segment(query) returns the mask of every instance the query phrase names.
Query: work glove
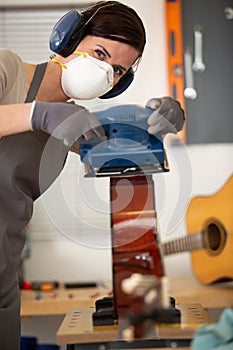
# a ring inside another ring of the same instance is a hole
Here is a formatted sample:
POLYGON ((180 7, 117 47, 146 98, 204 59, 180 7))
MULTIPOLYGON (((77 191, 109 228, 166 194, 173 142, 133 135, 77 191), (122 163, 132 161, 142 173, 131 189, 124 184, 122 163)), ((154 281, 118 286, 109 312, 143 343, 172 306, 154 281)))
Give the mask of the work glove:
POLYGON ((31 111, 31 124, 32 130, 40 129, 46 131, 57 139, 63 140, 64 144, 70 147, 83 136, 86 140, 90 140, 95 134, 100 140, 105 140, 105 132, 97 117, 96 117, 83 107, 68 103, 35 102, 34 100, 31 111))
POLYGON ((155 135, 159 133, 162 134, 173 133, 175 134, 183 128, 185 118, 183 109, 181 107, 179 102, 175 100, 170 97, 164 97, 160 98, 152 98, 146 103, 146 107, 148 107, 155 110, 149 117, 147 121, 148 125, 149 125, 148 129, 148 133, 155 135))

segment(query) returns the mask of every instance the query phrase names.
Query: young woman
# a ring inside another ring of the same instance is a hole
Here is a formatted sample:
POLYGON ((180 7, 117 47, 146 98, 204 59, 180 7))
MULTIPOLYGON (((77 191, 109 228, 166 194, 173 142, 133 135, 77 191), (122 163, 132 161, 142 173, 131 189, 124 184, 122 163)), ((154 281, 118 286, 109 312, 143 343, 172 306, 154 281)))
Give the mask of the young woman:
MULTIPOLYGON (((56 48, 54 57, 47 64, 39 89, 32 101, 27 97, 37 66, 24 62, 12 51, 4 48, 0 49, 0 161, 1 165, 0 180, 0 348, 6 350, 19 350, 20 331, 19 294, 17 271, 24 240, 24 229, 32 215, 33 201, 41 195, 61 172, 69 149, 82 137, 89 139, 95 134, 100 138, 104 138, 104 130, 95 116, 82 106, 66 102, 70 99, 85 99, 113 97, 126 89, 133 78, 133 67, 137 65, 142 55, 146 41, 144 27, 140 18, 133 9, 121 3, 113 1, 100 1, 77 16, 80 21, 71 31, 67 27, 67 37, 64 41, 59 35, 59 28, 65 25, 64 18, 55 26, 51 39, 56 48), (46 159, 44 172, 40 167, 42 155, 46 159), (49 139, 50 146, 47 145, 49 139)), ((148 120, 148 132, 153 134, 181 131, 184 121, 184 115, 179 103, 168 97, 148 101, 148 105, 155 110, 148 120)), ((72 15, 68 13, 68 19, 72 19, 72 15)))

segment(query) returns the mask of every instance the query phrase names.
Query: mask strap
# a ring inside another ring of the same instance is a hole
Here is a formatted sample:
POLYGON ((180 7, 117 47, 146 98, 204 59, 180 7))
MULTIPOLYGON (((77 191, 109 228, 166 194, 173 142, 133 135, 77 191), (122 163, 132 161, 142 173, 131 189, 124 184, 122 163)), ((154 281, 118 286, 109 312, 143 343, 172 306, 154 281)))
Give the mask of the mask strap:
POLYGON ((67 66, 66 65, 55 58, 51 58, 53 59, 51 61, 55 63, 58 63, 62 68, 67 69, 67 66))
POLYGON ((76 50, 72 53, 78 55, 81 55, 85 58, 87 58, 87 53, 80 51, 76 50))
MULTIPOLYGON (((62 67, 62 68, 67 69, 67 65, 58 60, 54 57, 54 58, 51 59, 52 62, 57 63, 62 67)), ((87 58, 87 54, 85 52, 79 51, 74 51, 73 54, 80 55, 81 55, 85 58, 87 58)))

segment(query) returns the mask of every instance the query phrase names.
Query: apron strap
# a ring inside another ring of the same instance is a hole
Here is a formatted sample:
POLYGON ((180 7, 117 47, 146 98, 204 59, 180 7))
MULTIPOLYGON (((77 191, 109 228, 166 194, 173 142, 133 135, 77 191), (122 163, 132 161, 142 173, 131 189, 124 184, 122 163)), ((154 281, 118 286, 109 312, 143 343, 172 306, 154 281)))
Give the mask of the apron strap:
POLYGON ((47 64, 47 62, 36 65, 36 69, 31 83, 25 102, 32 102, 35 98, 39 89, 40 85, 44 75, 47 64))

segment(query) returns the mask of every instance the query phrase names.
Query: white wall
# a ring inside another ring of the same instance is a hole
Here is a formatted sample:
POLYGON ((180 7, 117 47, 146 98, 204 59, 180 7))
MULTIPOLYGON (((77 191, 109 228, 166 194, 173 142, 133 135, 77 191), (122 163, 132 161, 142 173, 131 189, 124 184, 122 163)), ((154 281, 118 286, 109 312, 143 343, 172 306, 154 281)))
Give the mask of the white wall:
POLYGON ((145 25, 147 36, 147 41, 142 61, 139 66, 132 90, 131 88, 119 98, 119 101, 123 101, 129 103, 144 103, 151 97, 165 95, 167 92, 166 53, 165 49, 166 45, 165 39, 164 4, 164 0, 148 0, 144 1, 140 0, 125 0, 123 2, 132 7, 139 13, 145 25))

